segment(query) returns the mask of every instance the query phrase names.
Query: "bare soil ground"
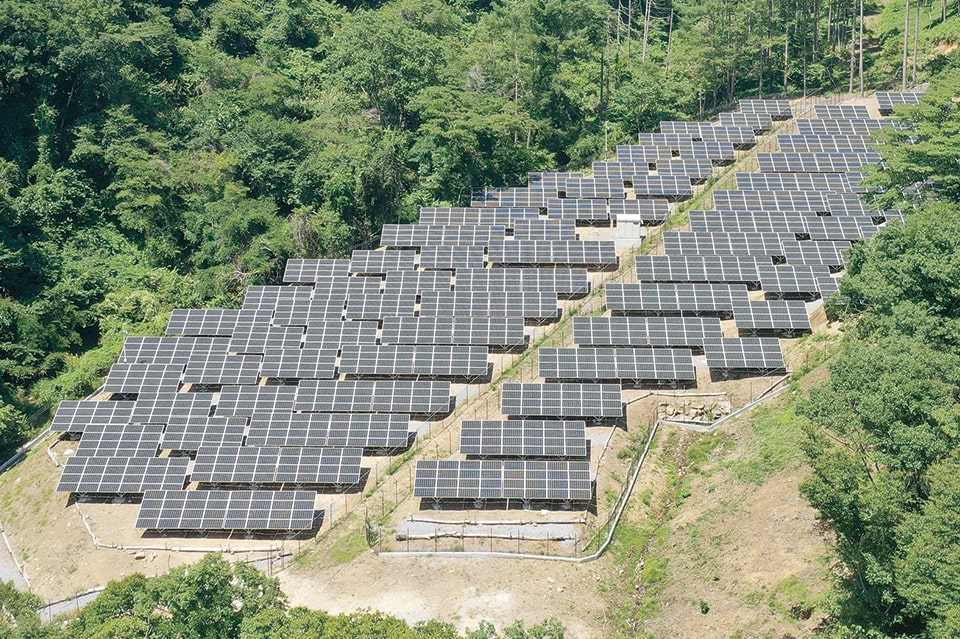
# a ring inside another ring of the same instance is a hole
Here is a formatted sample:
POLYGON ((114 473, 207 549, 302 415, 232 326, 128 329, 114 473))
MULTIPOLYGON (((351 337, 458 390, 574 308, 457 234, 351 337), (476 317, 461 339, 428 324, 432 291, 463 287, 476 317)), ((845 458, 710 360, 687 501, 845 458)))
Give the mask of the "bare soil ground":
MULTIPOLYGON (((735 409, 753 400, 777 381, 775 377, 720 381, 712 380, 700 356, 697 389, 671 391, 625 390, 628 418, 615 426, 591 426, 588 431, 597 502, 585 511, 435 509, 412 498, 412 469, 417 459, 457 458, 460 419, 500 418, 497 388, 457 386, 458 412, 444 420, 420 424, 417 449, 402 457, 365 457, 370 476, 361 492, 317 496, 326 516, 316 538, 301 540, 262 539, 144 538, 134 527, 137 504, 73 503, 54 491, 62 463, 75 443, 58 441, 49 452, 42 446, 0 478, 0 518, 35 592, 47 600, 58 600, 136 571, 154 575, 200 558, 200 550, 227 552, 236 559, 251 561, 280 554, 297 555, 278 575, 291 603, 341 613, 370 607, 414 622, 435 618, 455 623, 461 629, 474 628, 484 619, 503 627, 519 619, 529 624, 554 616, 562 621, 573 639, 623 635, 612 612, 627 573, 608 555, 586 565, 552 560, 463 556, 463 552, 497 551, 575 557, 596 549, 592 540, 609 517, 630 470, 629 451, 643 445, 648 428, 666 404, 727 402, 735 409), (395 537, 410 516, 445 522, 475 536, 404 542, 395 537), (485 522, 508 519, 516 531, 577 525, 576 539, 550 541, 542 535, 496 538, 485 522), (450 554, 410 557, 380 552, 415 550, 450 554)), ((687 637, 787 637, 804 633, 816 625, 828 579, 828 543, 796 489, 808 471, 794 463, 759 481, 744 480, 736 468, 761 454, 750 416, 723 425, 723 443, 690 479, 689 497, 671 512, 665 539, 649 550, 668 557, 669 571, 658 592, 660 610, 624 636, 687 637)), ((627 513, 634 525, 655 516, 650 506, 665 489, 673 451, 661 445, 672 427, 665 427, 643 470, 627 513)), ((790 370, 809 370, 805 382, 823 377, 819 344, 814 338, 783 341, 790 370)), ((492 356, 494 381, 503 373, 511 380, 537 381, 536 356, 528 352, 492 356)), ((571 344, 571 325, 567 312, 561 325, 535 329, 531 342, 552 346, 571 344)), ((562 303, 566 311, 595 315, 603 312, 601 295, 562 303)), ((810 307, 818 334, 835 334, 816 303, 810 307)), ((583 229, 583 238, 609 237, 610 230, 583 229)), ((683 431, 680 439, 692 446, 702 435, 683 431)), ((632 269, 627 264, 615 281, 632 281, 632 269)), ((595 285, 612 276, 603 272, 593 276, 595 285)))

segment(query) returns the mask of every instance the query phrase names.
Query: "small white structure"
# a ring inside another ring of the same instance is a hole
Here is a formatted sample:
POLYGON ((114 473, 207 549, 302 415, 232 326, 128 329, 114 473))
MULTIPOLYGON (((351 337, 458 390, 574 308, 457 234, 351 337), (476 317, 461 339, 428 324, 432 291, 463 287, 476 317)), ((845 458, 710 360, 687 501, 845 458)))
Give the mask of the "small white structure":
POLYGON ((638 215, 624 214, 616 215, 617 236, 616 237, 618 245, 634 246, 639 245, 646 236, 648 232, 648 227, 644 225, 642 216, 638 215))

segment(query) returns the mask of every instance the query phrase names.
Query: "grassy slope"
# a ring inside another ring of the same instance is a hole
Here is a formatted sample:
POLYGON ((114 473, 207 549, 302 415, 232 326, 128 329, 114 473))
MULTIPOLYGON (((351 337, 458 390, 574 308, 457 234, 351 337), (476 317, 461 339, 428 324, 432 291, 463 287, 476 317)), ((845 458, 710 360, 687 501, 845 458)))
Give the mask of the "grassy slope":
POLYGON ((621 529, 612 552, 618 569, 601 586, 612 602, 607 617, 611 637, 675 637, 696 636, 752 638, 798 636, 813 630, 831 612, 831 569, 834 563, 829 540, 797 489, 807 474, 799 447, 804 421, 794 413, 796 401, 810 385, 823 379, 835 339, 817 335, 800 341, 810 367, 802 367, 793 391, 710 434, 697 434, 668 427, 660 431, 653 464, 663 477, 662 490, 635 496, 632 517, 621 529))

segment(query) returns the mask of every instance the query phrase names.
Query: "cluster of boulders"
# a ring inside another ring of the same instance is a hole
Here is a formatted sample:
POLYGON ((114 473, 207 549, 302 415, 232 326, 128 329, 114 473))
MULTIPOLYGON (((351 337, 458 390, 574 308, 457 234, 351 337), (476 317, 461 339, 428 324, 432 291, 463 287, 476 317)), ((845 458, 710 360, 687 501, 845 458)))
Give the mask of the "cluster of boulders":
POLYGON ((724 397, 714 400, 705 401, 701 399, 695 400, 678 399, 678 401, 669 403, 661 403, 658 408, 658 417, 662 419, 703 423, 710 423, 729 414, 732 411, 730 401, 724 397))

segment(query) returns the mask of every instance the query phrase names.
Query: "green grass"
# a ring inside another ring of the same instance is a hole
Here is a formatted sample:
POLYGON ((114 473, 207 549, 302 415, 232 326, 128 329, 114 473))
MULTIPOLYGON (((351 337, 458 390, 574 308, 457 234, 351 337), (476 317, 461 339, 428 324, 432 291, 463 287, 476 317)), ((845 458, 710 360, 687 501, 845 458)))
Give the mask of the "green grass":
MULTIPOLYGON (((339 564, 345 564, 350 562, 369 548, 365 530, 359 529, 337 540, 330 550, 330 556, 333 561, 339 564)), ((357 517, 351 514, 347 519, 353 520, 357 517)))
POLYGON ((773 475, 799 466, 803 460, 803 454, 800 446, 803 440, 803 426, 807 421, 795 413, 795 403, 791 400, 770 406, 763 406, 756 409, 750 414, 750 424, 755 436, 747 445, 747 451, 744 456, 731 464, 731 469, 737 479, 741 481, 761 485, 773 475))

